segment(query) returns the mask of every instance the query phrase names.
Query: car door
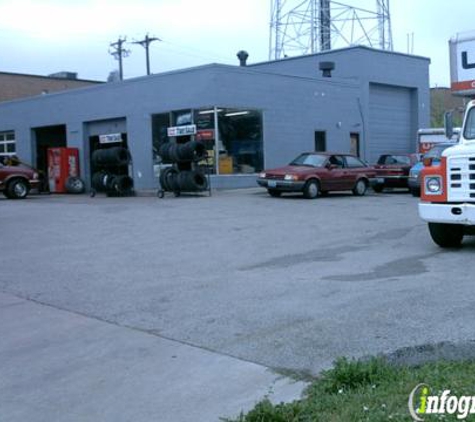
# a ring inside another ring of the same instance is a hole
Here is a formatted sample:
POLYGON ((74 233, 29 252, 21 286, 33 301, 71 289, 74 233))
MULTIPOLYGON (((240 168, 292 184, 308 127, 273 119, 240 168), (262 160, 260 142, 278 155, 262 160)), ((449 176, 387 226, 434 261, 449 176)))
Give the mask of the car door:
POLYGON ((329 187, 325 190, 344 190, 348 189, 348 181, 345 181, 345 163, 343 157, 340 155, 331 155, 328 160, 327 165, 328 170, 327 181, 327 185, 329 187))
POLYGON ((345 163, 346 164, 345 171, 346 169, 345 179, 348 184, 348 189, 353 189, 358 179, 364 176, 367 177, 368 168, 366 164, 362 162, 359 158, 352 156, 345 156, 345 163))

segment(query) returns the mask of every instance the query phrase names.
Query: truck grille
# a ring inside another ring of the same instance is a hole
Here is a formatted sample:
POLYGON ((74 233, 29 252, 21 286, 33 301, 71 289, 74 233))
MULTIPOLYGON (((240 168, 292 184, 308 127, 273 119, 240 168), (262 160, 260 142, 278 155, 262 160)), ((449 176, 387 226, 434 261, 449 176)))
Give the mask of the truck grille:
POLYGON ((475 157, 470 157, 456 156, 456 157, 447 157, 448 179, 448 200, 452 202, 475 202, 475 157))

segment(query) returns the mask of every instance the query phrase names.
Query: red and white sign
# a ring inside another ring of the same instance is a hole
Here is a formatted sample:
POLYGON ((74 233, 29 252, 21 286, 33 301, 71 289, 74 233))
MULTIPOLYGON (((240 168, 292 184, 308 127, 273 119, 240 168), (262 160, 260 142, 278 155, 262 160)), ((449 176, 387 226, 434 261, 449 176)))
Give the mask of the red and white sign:
POLYGON ((172 137, 185 136, 194 135, 197 133, 197 129, 195 124, 190 125, 178 126, 172 127, 168 127, 167 129, 167 133, 168 137, 172 137))
POLYGON ((456 34, 458 35, 449 41, 450 49, 451 88, 453 92, 463 92, 468 95, 474 93, 475 93, 475 33, 468 34, 456 34))
POLYGON ((206 140, 214 140, 214 130, 212 129, 205 129, 203 130, 198 130, 196 136, 197 140, 203 141, 206 140))

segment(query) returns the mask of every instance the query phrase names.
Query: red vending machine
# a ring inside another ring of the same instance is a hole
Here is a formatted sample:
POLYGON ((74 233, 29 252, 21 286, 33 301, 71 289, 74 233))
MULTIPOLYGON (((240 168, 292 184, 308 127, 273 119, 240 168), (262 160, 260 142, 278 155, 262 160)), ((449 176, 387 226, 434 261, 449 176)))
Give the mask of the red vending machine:
POLYGON ((58 147, 60 148, 48 148, 48 175, 49 189, 51 193, 64 193, 68 192, 66 188, 66 182, 68 178, 73 177, 78 178, 80 173, 79 170, 79 150, 76 148, 58 147))

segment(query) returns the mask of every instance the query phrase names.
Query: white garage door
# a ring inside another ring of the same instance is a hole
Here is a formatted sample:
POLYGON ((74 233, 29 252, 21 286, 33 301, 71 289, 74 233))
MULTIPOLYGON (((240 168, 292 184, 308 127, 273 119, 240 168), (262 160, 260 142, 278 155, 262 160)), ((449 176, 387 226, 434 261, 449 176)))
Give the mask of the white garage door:
POLYGON ((370 84, 369 119, 369 158, 371 162, 375 162, 381 153, 405 153, 414 152, 415 146, 415 141, 414 137, 417 131, 413 122, 417 121, 416 117, 413 113, 413 97, 411 89, 377 84, 370 84))

